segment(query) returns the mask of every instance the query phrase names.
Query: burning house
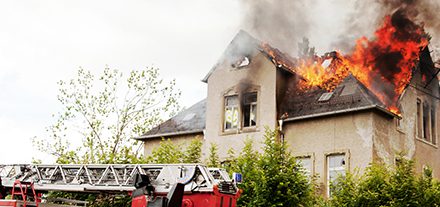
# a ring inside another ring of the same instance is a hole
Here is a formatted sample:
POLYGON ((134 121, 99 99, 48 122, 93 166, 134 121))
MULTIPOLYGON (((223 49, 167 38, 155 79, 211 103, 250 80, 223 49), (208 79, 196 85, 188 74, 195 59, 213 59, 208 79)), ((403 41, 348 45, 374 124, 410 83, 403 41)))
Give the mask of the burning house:
POLYGON ((261 147, 265 127, 274 128, 280 127, 280 140, 288 143, 292 152, 302 163, 307 173, 317 175, 319 181, 328 194, 328 184, 339 173, 358 168, 361 172, 372 162, 395 163, 398 153, 403 153, 408 157, 417 160, 416 170, 420 172, 426 166, 432 167, 434 176, 440 179, 440 150, 438 149, 439 83, 437 75, 439 69, 435 67, 428 48, 428 37, 421 26, 415 24, 398 11, 386 17, 380 28, 376 31, 374 40, 363 38, 358 40, 352 53, 346 55, 336 51, 319 56, 304 43, 299 58, 293 58, 266 43, 258 40, 241 30, 232 41, 220 59, 203 80, 208 86, 208 97, 137 138, 145 143, 145 153, 149 154, 162 138, 170 138, 173 142, 182 143, 197 136, 204 141, 203 154, 206 156, 210 143, 216 143, 219 147, 219 153, 222 158, 226 158, 229 148, 240 151, 246 138, 254 139, 256 149, 261 147))

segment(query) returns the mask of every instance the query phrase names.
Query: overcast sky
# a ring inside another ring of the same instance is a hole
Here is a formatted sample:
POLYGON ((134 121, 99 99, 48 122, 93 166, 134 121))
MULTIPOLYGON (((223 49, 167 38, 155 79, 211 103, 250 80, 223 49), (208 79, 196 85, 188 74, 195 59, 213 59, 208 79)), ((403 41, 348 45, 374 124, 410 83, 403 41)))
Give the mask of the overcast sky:
MULTIPOLYGON (((49 126, 54 120, 51 115, 57 113, 61 107, 56 100, 57 90, 57 81, 71 79, 79 67, 98 72, 102 71, 106 66, 127 72, 133 69, 140 69, 150 66, 157 66, 166 80, 176 79, 178 88, 182 90, 181 105, 188 107, 206 97, 206 85, 200 81, 215 63, 234 36, 243 26, 243 11, 238 0, 140 0, 121 1, 101 0, 44 0, 34 1, 2 0, 0 6, 0 163, 30 163, 32 156, 42 158, 32 146, 31 138, 35 136, 45 137, 45 127, 49 126)), ((313 28, 309 35, 311 42, 321 53, 331 49, 332 40, 337 38, 341 31, 339 25, 349 13, 353 1, 341 0, 316 0, 308 5, 308 14, 313 28)))
POLYGON ((108 1, 77 1, 17 1, 0 1, 0 133, 0 163, 29 163, 33 155, 37 155, 31 144, 32 136, 45 136, 45 129, 54 119, 50 116, 57 112, 60 107, 56 100, 58 80, 71 78, 80 66, 98 73, 106 66, 128 72, 132 69, 140 69, 153 65, 159 68, 163 77, 168 80, 176 78, 178 87, 183 91, 181 102, 183 106, 188 106, 206 97, 206 85, 200 81, 214 64, 239 29, 238 5, 235 0, 208 1, 204 0, 166 1, 108 1))

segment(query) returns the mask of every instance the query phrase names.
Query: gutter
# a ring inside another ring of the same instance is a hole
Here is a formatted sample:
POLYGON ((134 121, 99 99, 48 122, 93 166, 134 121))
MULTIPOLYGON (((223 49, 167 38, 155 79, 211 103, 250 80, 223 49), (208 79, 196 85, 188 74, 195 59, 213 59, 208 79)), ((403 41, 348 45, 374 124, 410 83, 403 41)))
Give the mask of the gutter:
POLYGON ((156 138, 171 136, 183 135, 199 133, 203 133, 204 129, 202 129, 200 130, 184 131, 180 132, 174 132, 159 134, 147 135, 145 136, 135 137, 132 139, 140 140, 156 138))
POLYGON ((392 117, 397 117, 395 118, 401 119, 401 117, 380 106, 376 105, 371 105, 369 106, 360 107, 349 109, 340 110, 334 111, 321 113, 308 115, 300 116, 296 117, 288 118, 283 121, 287 122, 290 121, 294 121, 313 118, 324 116, 328 116, 333 115, 346 113, 360 111, 364 110, 377 109, 382 112, 392 117))

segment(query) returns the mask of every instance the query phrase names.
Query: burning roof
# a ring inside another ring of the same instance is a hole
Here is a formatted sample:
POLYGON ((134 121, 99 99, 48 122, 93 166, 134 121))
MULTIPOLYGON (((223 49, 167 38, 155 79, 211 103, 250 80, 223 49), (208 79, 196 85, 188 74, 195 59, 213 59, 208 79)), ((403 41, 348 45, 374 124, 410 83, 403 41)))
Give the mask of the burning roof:
POLYGON ((344 55, 336 51, 327 53, 323 56, 310 55, 296 59, 290 58, 278 50, 273 48, 266 43, 261 44, 261 48, 271 59, 277 66, 285 68, 297 74, 302 78, 299 82, 299 89, 305 91, 318 90, 334 91, 350 74, 354 77, 376 96, 385 107, 390 111, 394 113, 399 113, 397 106, 399 97, 411 80, 422 50, 427 47, 429 40, 422 26, 415 23, 408 18, 402 10, 398 10, 390 16, 386 16, 381 26, 376 30, 374 39, 369 40, 365 36, 357 40, 355 48, 350 54, 344 55), (324 60, 332 60, 328 66, 323 65, 324 60))

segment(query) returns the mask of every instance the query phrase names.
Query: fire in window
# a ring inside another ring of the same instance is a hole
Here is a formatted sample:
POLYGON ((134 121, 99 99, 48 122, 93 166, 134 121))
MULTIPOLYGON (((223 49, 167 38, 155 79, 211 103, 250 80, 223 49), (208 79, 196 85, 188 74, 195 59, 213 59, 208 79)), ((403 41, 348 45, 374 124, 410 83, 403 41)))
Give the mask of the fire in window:
POLYGON ((257 110, 257 93, 253 92, 255 93, 248 93, 244 95, 243 108, 243 127, 245 127, 256 126, 257 110))
POLYGON ((333 190, 330 185, 335 185, 338 177, 340 176, 344 177, 346 172, 346 167, 345 154, 335 154, 327 156, 327 190, 329 198, 332 194, 332 190, 333 190))
POLYGON ((225 99, 225 112, 224 117, 225 115, 224 122, 224 128, 225 130, 232 129, 236 129, 238 128, 239 118, 239 108, 238 110, 239 105, 238 96, 236 95, 232 96, 226 96, 225 99))

